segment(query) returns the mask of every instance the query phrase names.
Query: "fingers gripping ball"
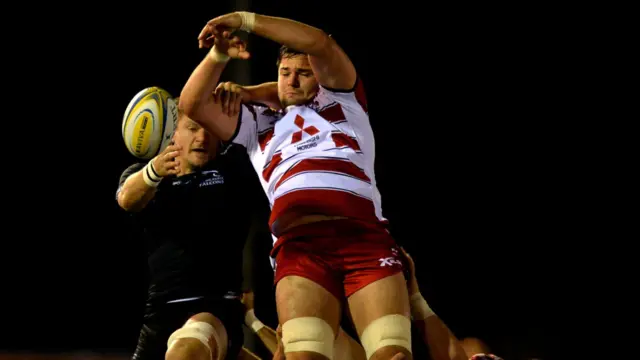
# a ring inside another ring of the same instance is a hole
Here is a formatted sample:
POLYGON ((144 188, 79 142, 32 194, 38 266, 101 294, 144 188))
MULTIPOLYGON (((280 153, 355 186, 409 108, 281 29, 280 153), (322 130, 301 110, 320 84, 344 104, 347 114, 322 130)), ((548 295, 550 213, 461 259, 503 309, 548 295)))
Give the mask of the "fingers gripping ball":
POLYGON ((178 112, 176 103, 172 96, 164 89, 157 87, 149 87, 136 94, 129 103, 124 114, 122 125, 122 135, 126 147, 131 154, 140 159, 149 160, 159 154, 170 142, 177 122, 178 112))

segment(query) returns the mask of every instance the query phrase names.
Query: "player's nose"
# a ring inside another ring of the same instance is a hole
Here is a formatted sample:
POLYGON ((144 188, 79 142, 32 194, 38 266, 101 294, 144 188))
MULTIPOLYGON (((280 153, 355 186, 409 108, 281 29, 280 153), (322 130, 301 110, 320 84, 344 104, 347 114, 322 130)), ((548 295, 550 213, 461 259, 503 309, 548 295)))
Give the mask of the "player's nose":
POLYGON ((294 74, 293 74, 289 76, 288 81, 288 85, 295 88, 298 87, 298 79, 296 75, 294 74))

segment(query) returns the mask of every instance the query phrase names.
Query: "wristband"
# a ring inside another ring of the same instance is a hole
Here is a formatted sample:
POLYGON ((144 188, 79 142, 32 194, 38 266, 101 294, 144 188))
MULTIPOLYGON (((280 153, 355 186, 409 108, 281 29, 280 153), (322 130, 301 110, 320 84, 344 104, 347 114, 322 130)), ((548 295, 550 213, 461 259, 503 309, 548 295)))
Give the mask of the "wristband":
POLYGON ((256 333, 265 326, 255 315, 254 309, 250 309, 252 310, 247 311, 245 315, 245 325, 246 325, 252 329, 254 333, 256 333))
POLYGON ((238 12, 238 13, 241 18, 242 25, 241 23, 240 30, 244 31, 249 32, 253 31, 255 23, 255 13, 243 11, 238 12))
POLYGON ((157 187, 162 179, 162 177, 157 174, 153 165, 153 161, 156 159, 154 158, 142 169, 143 175, 142 173, 145 183, 151 187, 157 187))
POLYGON ((214 45, 209 52, 208 54, 213 61, 220 63, 224 63, 228 61, 229 61, 230 57, 229 56, 218 51, 214 45))
POLYGON ((420 292, 416 292, 418 293, 413 294, 410 299, 411 313, 414 320, 423 320, 431 316, 436 315, 428 305, 426 301, 423 297, 420 292))

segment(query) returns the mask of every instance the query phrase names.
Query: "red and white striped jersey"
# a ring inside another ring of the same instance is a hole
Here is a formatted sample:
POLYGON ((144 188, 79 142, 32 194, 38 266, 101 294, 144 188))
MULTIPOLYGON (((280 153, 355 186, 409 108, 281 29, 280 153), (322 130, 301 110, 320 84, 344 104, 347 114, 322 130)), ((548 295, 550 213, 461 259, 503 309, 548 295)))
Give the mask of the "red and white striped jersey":
POLYGON ((272 209, 269 224, 273 230, 275 222, 284 222, 301 215, 320 214, 332 216, 343 216, 367 221, 386 222, 381 210, 381 197, 376 185, 374 170, 375 146, 362 83, 358 80, 353 91, 336 91, 321 87, 312 101, 304 105, 290 106, 283 111, 275 111, 266 107, 243 104, 238 127, 232 141, 245 146, 269 200, 272 209))

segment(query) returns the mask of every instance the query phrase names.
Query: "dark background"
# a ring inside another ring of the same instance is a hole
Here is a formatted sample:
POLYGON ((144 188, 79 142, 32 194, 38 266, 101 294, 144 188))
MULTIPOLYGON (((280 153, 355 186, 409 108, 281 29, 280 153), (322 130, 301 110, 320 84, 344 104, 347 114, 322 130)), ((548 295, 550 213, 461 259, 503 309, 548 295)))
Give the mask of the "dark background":
MULTIPOLYGON (((567 230, 558 230, 565 221, 569 201, 564 192, 569 185, 563 175, 570 158, 558 144, 557 125, 548 118, 546 87, 538 80, 554 53, 542 50, 528 23, 538 9, 484 5, 414 5, 392 2, 376 3, 344 1, 254 1, 249 9, 263 14, 288 17, 317 26, 332 34, 352 58, 367 89, 371 121, 376 137, 376 170, 385 216, 390 220, 394 236, 413 255, 418 267, 418 278, 429 303, 459 337, 478 336, 507 359, 533 357, 552 358, 549 344, 554 327, 554 287, 565 280, 555 274, 559 247, 564 244, 567 230)), ((78 349, 127 353, 134 350, 146 291, 144 251, 114 199, 120 173, 135 160, 124 148, 121 135, 122 115, 130 99, 144 87, 161 86, 177 97, 183 84, 206 52, 197 48, 197 35, 207 20, 240 7, 225 1, 202 4, 183 2, 125 5, 99 4, 55 9, 62 13, 37 22, 25 61, 27 80, 14 90, 15 108, 22 113, 7 124, 8 150, 7 172, 10 185, 5 206, 12 215, 5 218, 4 287, 1 311, 4 322, 0 350, 68 351, 78 349)), ((231 64, 224 79, 255 83, 276 80, 277 44, 250 35, 249 48, 253 57, 247 64, 231 64)))

